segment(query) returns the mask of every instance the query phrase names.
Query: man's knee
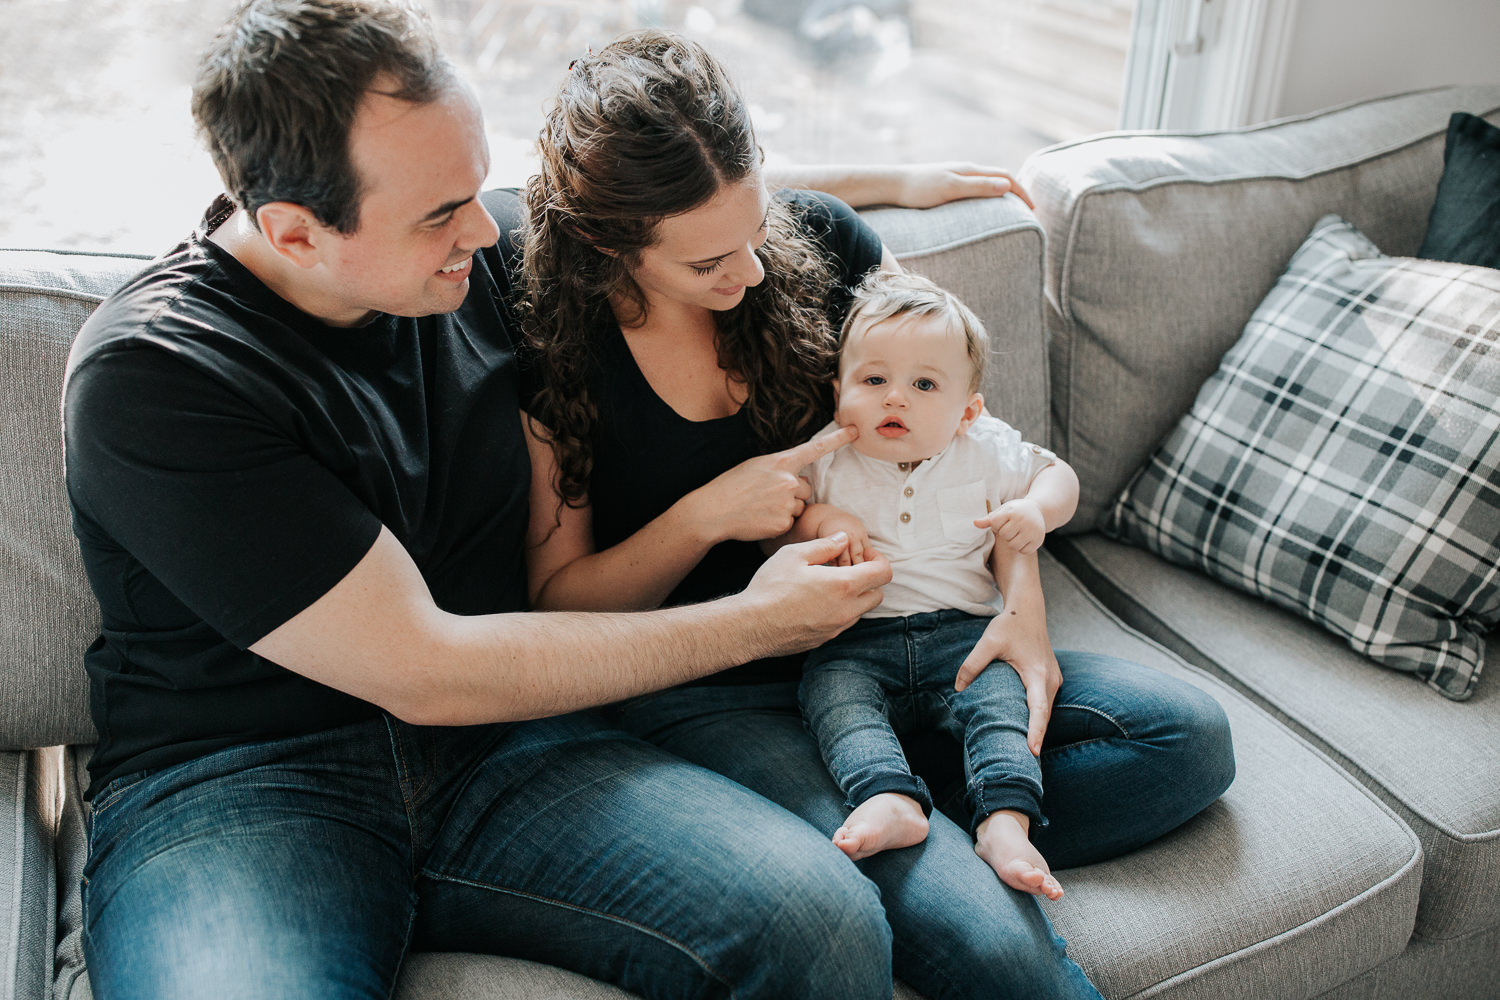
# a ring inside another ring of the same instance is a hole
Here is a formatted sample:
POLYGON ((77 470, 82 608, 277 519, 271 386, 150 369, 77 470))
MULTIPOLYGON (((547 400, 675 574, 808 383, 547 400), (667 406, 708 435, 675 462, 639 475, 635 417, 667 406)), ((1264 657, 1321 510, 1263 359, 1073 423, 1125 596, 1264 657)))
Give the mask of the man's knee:
POLYGON ((803 856, 780 871, 772 882, 760 881, 760 895, 753 907, 755 918, 743 928, 748 957, 744 995, 854 998, 858 997, 887 998, 891 991, 891 930, 877 888, 829 844, 835 858, 819 850, 814 857, 803 856))

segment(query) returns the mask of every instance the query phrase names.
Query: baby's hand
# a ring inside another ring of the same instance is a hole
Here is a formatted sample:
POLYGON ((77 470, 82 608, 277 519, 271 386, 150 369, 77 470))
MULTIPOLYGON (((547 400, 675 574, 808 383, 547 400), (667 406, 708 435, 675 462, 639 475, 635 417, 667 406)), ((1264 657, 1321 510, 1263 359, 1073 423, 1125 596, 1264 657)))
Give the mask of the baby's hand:
POLYGON ((1045 518, 1039 503, 1027 498, 1020 498, 1003 504, 991 513, 972 522, 977 527, 994 529, 997 538, 1019 554, 1032 554, 1041 546, 1046 534, 1045 518))
POLYGON ((846 535, 849 541, 835 564, 842 566, 857 565, 875 558, 876 554, 864 525, 859 519, 837 508, 826 507, 818 525, 818 537, 829 537, 842 530, 846 535))

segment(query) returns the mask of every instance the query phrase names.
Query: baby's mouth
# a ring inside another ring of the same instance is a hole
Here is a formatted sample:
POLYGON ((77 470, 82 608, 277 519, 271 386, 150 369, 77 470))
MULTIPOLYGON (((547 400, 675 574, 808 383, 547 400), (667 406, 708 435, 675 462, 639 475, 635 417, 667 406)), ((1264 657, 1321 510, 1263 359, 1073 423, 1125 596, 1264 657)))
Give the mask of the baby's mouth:
POLYGON ((893 417, 886 420, 876 427, 876 433, 884 437, 898 437, 907 434, 908 430, 905 426, 899 419, 893 417))

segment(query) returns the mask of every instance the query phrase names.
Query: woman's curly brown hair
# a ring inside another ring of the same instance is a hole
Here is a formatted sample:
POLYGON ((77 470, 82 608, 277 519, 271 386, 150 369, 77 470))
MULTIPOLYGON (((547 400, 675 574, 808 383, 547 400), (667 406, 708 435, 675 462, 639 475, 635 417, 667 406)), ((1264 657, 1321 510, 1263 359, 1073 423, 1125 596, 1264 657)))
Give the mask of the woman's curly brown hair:
MULTIPOLYGON (((540 170, 527 185, 528 217, 523 236, 523 295, 518 309, 544 385, 529 410, 550 432, 559 470, 559 493, 570 506, 584 503, 592 470, 592 433, 599 414, 587 386, 598 325, 611 320, 610 295, 620 292, 644 320, 647 302, 630 274, 640 251, 653 245, 659 221, 706 204, 725 185, 745 181, 759 169, 762 160, 744 103, 721 65, 698 44, 668 32, 651 30, 629 34, 574 63, 539 136, 540 170)), ((715 313, 719 366, 743 380, 749 392, 743 408, 758 439, 771 451, 799 442, 829 418, 827 386, 833 374, 835 337, 825 310, 834 279, 833 265, 804 232, 792 206, 772 200, 767 239, 757 252, 767 276, 735 309, 715 313)))

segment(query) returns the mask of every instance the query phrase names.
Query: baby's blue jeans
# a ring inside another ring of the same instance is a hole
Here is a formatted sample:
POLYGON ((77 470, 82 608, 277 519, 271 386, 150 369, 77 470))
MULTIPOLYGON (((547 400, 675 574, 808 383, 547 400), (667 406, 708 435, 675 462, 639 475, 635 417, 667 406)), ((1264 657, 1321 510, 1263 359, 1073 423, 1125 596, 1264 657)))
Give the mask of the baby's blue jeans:
POLYGON ((909 616, 865 619, 808 656, 799 694, 803 715, 850 810, 877 794, 895 792, 914 798, 930 815, 933 801, 924 780, 912 774, 897 734, 926 729, 950 734, 962 749, 971 833, 986 816, 999 809, 1015 810, 1030 816, 1033 829, 1043 826, 1041 767, 1026 744, 1029 716, 1025 688, 1016 672, 1002 661, 990 665, 962 692, 953 690, 957 670, 981 638, 991 619, 948 609, 909 616))

